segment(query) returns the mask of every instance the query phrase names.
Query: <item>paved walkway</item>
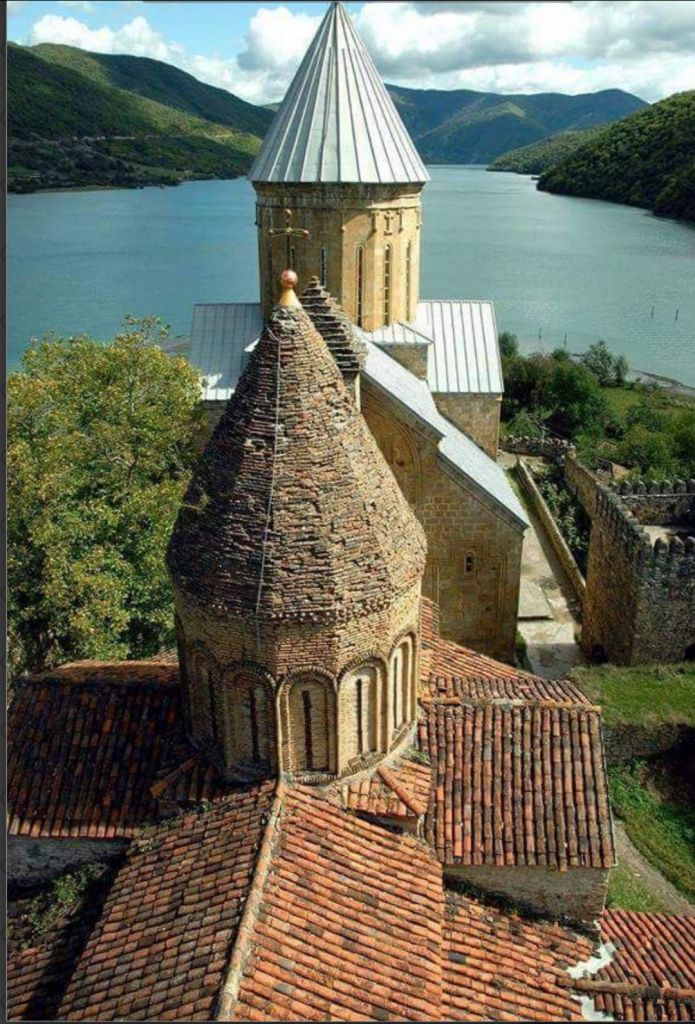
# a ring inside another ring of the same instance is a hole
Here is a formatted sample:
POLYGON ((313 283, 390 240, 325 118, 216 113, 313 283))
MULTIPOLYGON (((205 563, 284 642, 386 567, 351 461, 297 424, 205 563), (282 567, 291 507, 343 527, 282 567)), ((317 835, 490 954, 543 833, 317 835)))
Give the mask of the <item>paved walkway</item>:
MULTIPOLYGON (((518 630, 527 642, 527 657, 531 671, 546 678, 563 679, 574 666, 586 663, 574 637, 580 633, 578 610, 573 590, 536 516, 526 505, 531 525, 526 533, 522 550, 521 587, 518 630)), ((516 456, 501 453, 500 464, 508 468, 515 464, 516 456)))

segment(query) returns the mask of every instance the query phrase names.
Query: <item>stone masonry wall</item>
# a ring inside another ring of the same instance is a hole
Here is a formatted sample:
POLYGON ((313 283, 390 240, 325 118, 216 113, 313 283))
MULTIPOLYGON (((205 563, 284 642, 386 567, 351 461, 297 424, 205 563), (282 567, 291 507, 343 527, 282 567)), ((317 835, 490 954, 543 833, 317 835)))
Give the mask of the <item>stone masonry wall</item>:
POLYGON ((590 518, 595 515, 597 489, 599 485, 595 476, 579 461, 574 453, 570 451, 564 459, 564 478, 567 489, 576 497, 590 518))
POLYGON ((537 438, 525 436, 507 436, 501 440, 500 445, 503 450, 512 454, 516 454, 541 457, 550 459, 561 460, 569 453, 574 452, 574 447, 570 442, 555 438, 537 438))
POLYGON ((309 237, 292 239, 290 243, 295 255, 294 267, 303 285, 316 275, 353 321, 370 332, 384 325, 386 304, 385 285, 388 247, 390 259, 390 322, 414 320, 419 296, 420 246, 422 219, 421 186, 411 185, 282 185, 256 184, 261 299, 266 317, 277 299, 278 278, 288 264, 286 239, 269 236, 269 230, 285 227, 285 209, 291 210, 293 227, 310 231, 309 237), (361 246, 364 253, 362 303, 358 310, 358 251, 361 246))
POLYGON ((8 884, 19 887, 32 887, 52 880, 67 870, 75 870, 89 864, 105 864, 122 856, 128 843, 121 840, 112 841, 81 839, 32 838, 21 836, 8 836, 7 857, 8 884))
POLYGON ((422 592, 439 605, 442 635, 498 659, 513 662, 520 577, 522 531, 512 520, 483 501, 438 455, 436 438, 423 433, 414 420, 368 381, 364 381, 362 409, 369 427, 427 534, 428 558, 422 592))
POLYGON ((581 646, 590 657, 604 657, 617 664, 636 664, 682 660, 695 642, 695 538, 659 540, 653 545, 647 533, 632 513, 614 492, 598 484, 596 494, 588 563, 587 588, 581 646))
POLYGON ((499 430, 501 406, 501 396, 491 395, 470 395, 434 394, 433 398, 441 414, 447 418, 466 434, 496 461, 499 447, 499 430))
POLYGON ((608 880, 608 870, 591 868, 570 868, 565 871, 539 866, 507 866, 489 865, 485 866, 457 867, 445 866, 445 876, 455 880, 462 880, 500 897, 511 900, 521 908, 558 920, 562 920, 592 929, 600 917, 605 902, 608 880))

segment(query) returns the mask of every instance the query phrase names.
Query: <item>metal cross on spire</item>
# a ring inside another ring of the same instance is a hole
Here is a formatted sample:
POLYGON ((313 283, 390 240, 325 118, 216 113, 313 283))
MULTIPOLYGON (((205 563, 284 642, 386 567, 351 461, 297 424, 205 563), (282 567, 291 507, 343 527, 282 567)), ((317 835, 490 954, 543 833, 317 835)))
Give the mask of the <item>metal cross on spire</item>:
POLYGON ((292 238, 307 238, 311 236, 309 230, 301 228, 297 228, 293 226, 293 212, 287 208, 284 212, 285 216, 285 226, 281 228, 270 228, 268 233, 271 238, 271 241, 278 237, 286 239, 286 246, 287 268, 294 269, 293 251, 292 244, 292 238))

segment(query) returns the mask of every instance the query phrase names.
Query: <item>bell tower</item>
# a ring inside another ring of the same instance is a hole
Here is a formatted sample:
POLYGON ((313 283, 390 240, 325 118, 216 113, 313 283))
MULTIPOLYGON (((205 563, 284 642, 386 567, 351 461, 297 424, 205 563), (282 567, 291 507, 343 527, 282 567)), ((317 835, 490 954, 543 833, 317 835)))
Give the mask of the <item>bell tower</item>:
POLYGON ((342 4, 332 3, 296 75, 249 175, 256 192, 261 298, 266 316, 272 309, 276 279, 288 265, 305 281, 316 276, 356 324, 371 332, 391 322, 414 320, 419 296, 420 244, 422 223, 421 192, 429 176, 370 57, 342 4))
MULTIPOLYGON (((360 413, 333 355, 295 294, 296 274, 285 272, 281 300, 274 308, 234 393, 205 450, 179 512, 166 557, 173 584, 185 712, 189 736, 229 778, 284 772, 314 782, 350 773, 381 758, 400 742, 416 719, 421 584, 427 550, 423 532, 360 413)), ((345 346, 339 316, 314 284, 307 296, 350 372, 359 369, 358 354, 345 346)))

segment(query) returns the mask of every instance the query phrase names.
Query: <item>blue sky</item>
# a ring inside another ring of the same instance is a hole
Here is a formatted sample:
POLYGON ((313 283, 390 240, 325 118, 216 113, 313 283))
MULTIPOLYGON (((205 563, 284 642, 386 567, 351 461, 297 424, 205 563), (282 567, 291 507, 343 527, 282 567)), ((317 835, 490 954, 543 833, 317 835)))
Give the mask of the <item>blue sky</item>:
MULTIPOLYGON (((652 101, 679 90, 695 88, 695 0, 577 0, 573 3, 495 2, 488 0, 409 0, 356 2, 347 5, 384 78, 399 84, 425 88, 466 88, 504 92, 587 92, 620 87, 652 101)), ((141 0, 12 0, 8 5, 9 38, 19 43, 59 42, 99 51, 149 56, 175 64, 202 79, 258 103, 280 100, 326 8, 326 2, 181 2, 148 3, 141 0)))

